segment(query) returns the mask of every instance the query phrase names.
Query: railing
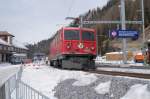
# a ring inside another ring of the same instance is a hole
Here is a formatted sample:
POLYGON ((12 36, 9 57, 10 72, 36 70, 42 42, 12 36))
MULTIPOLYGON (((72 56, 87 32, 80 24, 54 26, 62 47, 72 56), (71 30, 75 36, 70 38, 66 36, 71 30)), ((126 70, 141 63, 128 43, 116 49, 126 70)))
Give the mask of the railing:
POLYGON ((15 98, 11 98, 12 93, 15 91, 17 82, 18 81, 16 80, 21 78, 22 67, 18 66, 8 66, 4 67, 1 67, 0 70, 0 90, 1 88, 0 93, 0 99, 13 99, 15 98))
POLYGON ((48 97, 44 95, 40 92, 34 89, 28 85, 21 81, 19 81, 18 95, 18 99, 50 99, 48 97))
MULTIPOLYGON (((3 88, 4 86, 3 94, 5 94, 2 98, 3 99, 51 99, 49 98, 48 97, 44 95, 40 92, 36 90, 30 86, 26 84, 22 81, 21 80, 22 71, 22 67, 20 67, 19 71, 11 77, 4 83, 3 88)), ((1 97, 0 98, 1 99, 1 97)))

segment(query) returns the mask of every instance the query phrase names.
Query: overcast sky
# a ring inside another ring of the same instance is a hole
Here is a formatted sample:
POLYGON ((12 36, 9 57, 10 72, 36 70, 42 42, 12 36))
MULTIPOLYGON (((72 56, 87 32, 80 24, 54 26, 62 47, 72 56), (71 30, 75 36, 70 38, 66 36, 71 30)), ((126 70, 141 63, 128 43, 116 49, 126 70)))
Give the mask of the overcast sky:
POLYGON ((0 0, 0 31, 7 31, 13 34, 17 40, 23 42, 34 43, 44 39, 50 38, 54 32, 62 26, 62 24, 67 24, 71 21, 67 20, 66 22, 65 17, 69 16, 76 17, 86 12, 90 9, 105 6, 108 0, 0 0))

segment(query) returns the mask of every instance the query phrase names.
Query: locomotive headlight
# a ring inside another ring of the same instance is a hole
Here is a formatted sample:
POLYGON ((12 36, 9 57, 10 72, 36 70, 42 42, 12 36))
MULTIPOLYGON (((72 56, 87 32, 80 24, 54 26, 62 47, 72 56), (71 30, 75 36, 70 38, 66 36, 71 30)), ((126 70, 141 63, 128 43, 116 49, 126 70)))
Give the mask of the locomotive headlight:
POLYGON ((92 45, 91 50, 95 50, 95 47, 93 46, 92 45))
POLYGON ((78 48, 83 49, 84 47, 83 43, 79 43, 78 48))
POLYGON ((71 48, 71 43, 67 43, 66 48, 69 49, 71 48))
POLYGON ((71 46, 67 45, 67 49, 71 48, 71 46))

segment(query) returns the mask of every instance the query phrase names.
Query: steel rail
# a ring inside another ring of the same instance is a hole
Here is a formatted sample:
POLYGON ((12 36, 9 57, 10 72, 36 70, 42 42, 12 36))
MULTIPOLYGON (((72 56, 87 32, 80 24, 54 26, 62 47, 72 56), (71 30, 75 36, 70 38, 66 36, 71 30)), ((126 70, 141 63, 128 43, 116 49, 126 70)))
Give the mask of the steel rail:
POLYGON ((89 70, 91 71, 86 71, 86 72, 100 74, 109 75, 113 76, 117 76, 130 77, 141 78, 146 79, 150 79, 150 74, 138 73, 124 72, 118 71, 114 71, 100 70, 89 70))

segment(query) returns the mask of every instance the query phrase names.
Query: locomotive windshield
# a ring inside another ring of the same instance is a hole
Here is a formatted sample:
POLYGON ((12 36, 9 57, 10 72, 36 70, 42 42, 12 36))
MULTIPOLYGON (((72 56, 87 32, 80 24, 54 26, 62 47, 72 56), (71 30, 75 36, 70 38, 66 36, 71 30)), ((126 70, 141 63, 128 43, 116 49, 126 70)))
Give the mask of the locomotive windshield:
POLYGON ((95 40, 94 33, 89 31, 83 31, 82 34, 82 40, 94 41, 95 40))
POLYGON ((67 40, 79 40, 79 31, 77 30, 66 30, 64 33, 64 39, 67 40))

